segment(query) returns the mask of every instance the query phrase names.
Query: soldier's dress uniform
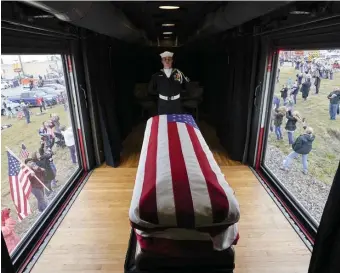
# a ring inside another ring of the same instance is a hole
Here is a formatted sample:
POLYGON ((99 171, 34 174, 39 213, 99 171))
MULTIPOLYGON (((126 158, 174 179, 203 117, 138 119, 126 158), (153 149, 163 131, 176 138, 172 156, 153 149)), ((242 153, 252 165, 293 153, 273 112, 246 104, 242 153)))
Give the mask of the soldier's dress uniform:
POLYGON ((158 115, 167 114, 178 114, 182 113, 181 102, 181 94, 186 87, 185 85, 190 81, 181 71, 176 68, 172 68, 168 69, 162 69, 158 72, 152 75, 151 80, 149 84, 149 90, 148 90, 150 94, 158 95, 158 115))

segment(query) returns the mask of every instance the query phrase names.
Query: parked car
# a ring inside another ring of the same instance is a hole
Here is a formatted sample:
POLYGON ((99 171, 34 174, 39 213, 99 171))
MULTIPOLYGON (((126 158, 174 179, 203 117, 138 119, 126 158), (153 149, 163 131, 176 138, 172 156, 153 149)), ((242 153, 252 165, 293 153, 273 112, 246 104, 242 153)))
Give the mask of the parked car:
MULTIPOLYGON (((8 103, 7 102, 7 106, 10 106, 10 107, 16 111, 19 111, 20 109, 20 104, 15 102, 9 101, 10 103, 10 105, 8 105, 8 103)), ((1 115, 4 116, 6 112, 6 110, 3 103, 5 102, 5 96, 3 95, 1 95, 1 115)))
POLYGON ((22 101, 30 105, 28 106, 34 107, 38 106, 38 100, 39 98, 43 98, 45 102, 48 106, 57 104, 57 101, 56 96, 52 95, 48 95, 48 94, 42 91, 27 91, 29 92, 24 92, 22 93, 18 96, 13 96, 8 98, 10 101, 19 103, 22 101))
POLYGON ((11 87, 10 84, 4 81, 2 81, 1 84, 1 90, 10 88, 11 87))
POLYGON ((58 89, 56 91, 54 88, 50 87, 44 87, 46 86, 39 88, 38 88, 34 90, 41 91, 42 91, 48 94, 49 95, 55 96, 57 100, 57 101, 61 101, 62 99, 63 93, 66 91, 58 89))
POLYGON ((59 77, 58 73, 53 72, 51 73, 47 73, 46 78, 49 79, 55 79, 59 78, 59 77))
POLYGON ((65 91, 62 89, 55 89, 52 87, 46 87, 45 86, 38 88, 34 89, 34 91, 42 91, 50 95, 54 95, 57 96, 61 95, 62 91, 63 92, 65 91))
POLYGON ((58 96, 54 94, 50 94, 42 90, 38 90, 36 91, 35 91, 37 95, 43 97, 46 104, 49 105, 56 105, 58 101, 57 98, 58 96))
POLYGON ((54 79, 45 79, 43 80, 44 86, 47 84, 59 84, 64 86, 65 84, 65 82, 63 78, 58 78, 54 79))
POLYGON ((55 83, 46 83, 48 84, 44 84, 42 87, 42 88, 47 87, 52 88, 56 90, 60 90, 65 91, 66 89, 67 88, 63 85, 55 83))

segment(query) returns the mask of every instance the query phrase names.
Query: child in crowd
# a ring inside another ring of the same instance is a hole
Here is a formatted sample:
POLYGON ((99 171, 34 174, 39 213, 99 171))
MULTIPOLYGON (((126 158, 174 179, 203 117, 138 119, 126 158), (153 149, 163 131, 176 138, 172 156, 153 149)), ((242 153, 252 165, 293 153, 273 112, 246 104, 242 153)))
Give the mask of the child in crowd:
POLYGON ((20 239, 16 233, 15 232, 16 221, 11 218, 10 215, 10 209, 8 208, 4 208, 1 212, 1 228, 2 234, 8 250, 9 254, 11 254, 17 245, 20 241, 20 239))
POLYGON ((292 86, 293 84, 293 81, 291 77, 289 77, 287 81, 287 86, 289 90, 292 86))

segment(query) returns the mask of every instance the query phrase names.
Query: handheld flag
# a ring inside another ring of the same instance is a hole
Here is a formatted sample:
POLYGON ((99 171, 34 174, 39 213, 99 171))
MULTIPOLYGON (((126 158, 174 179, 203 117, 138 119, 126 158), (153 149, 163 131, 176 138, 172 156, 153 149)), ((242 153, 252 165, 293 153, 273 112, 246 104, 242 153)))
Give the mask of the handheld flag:
POLYGON ((16 208, 20 222, 22 220, 30 214, 31 214, 31 210, 28 199, 31 192, 31 184, 29 179, 29 175, 33 172, 26 166, 21 169, 20 161, 16 158, 9 152, 7 152, 8 160, 8 168, 10 188, 11 196, 16 208))
POLYGON ((20 157, 24 159, 27 159, 29 155, 29 151, 28 153, 26 146, 22 143, 20 154, 20 157))

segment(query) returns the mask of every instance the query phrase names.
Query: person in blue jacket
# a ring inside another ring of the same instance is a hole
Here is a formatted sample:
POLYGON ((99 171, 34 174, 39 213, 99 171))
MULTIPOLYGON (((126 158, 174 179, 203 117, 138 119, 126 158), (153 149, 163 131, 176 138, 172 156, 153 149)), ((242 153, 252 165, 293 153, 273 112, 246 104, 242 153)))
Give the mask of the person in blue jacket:
POLYGON ((293 150, 285 159, 283 162, 283 167, 282 165, 281 170, 288 171, 291 163, 292 159, 296 158, 298 155, 302 155, 303 172, 304 174, 308 174, 308 164, 307 160, 308 158, 308 154, 311 152, 312 148, 313 141, 315 140, 315 137, 313 133, 313 129, 311 127, 307 127, 304 134, 300 135, 296 140, 292 146, 293 150))
POLYGON ((340 88, 337 88, 337 89, 331 92, 327 97, 328 98, 330 103, 329 104, 329 109, 330 119, 332 120, 336 120, 336 115, 338 114, 340 102, 340 88))

